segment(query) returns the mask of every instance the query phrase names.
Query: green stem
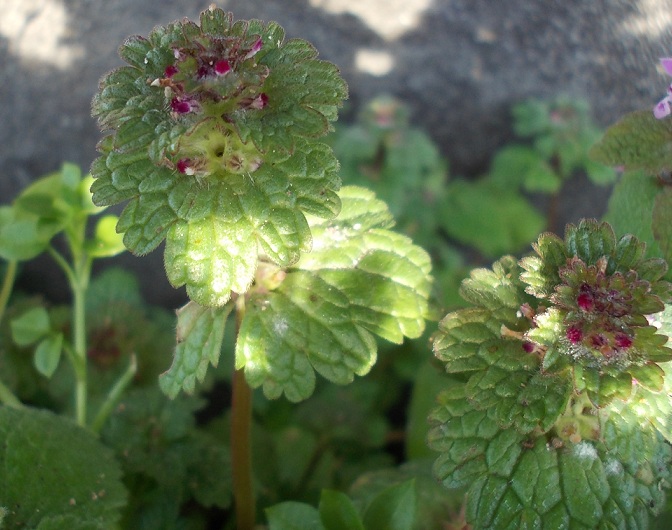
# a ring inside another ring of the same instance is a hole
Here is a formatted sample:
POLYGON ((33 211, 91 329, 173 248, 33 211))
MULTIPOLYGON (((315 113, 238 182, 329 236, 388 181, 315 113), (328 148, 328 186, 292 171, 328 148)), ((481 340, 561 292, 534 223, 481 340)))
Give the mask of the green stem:
POLYGON ((17 272, 18 266, 18 261, 12 260, 7 263, 7 268, 0 293, 0 321, 2 321, 13 287, 17 272))
POLYGON ((73 244, 73 238, 69 238, 74 267, 70 266, 60 253, 56 251, 53 247, 49 247, 49 253, 67 276, 73 295, 73 313, 72 324, 73 346, 72 362, 76 379, 75 390, 75 406, 77 423, 82 426, 86 426, 87 410, 87 370, 86 347, 86 317, 85 313, 86 291, 88 287, 91 269, 91 260, 86 256, 85 252, 73 244))
POLYGON ((19 408, 23 406, 19 399, 12 393, 10 389, 0 382, 0 401, 5 405, 12 407, 19 408))
POLYGON ((83 259, 75 271, 75 281, 71 285, 74 299, 73 308, 73 339, 76 381, 76 420, 79 425, 85 426, 87 415, 87 369, 86 346, 86 316, 85 312, 86 294, 90 272, 90 263, 83 259))
MULTIPOLYGON (((0 322, 2 321, 13 287, 18 267, 18 263, 16 260, 12 260, 7 263, 7 268, 0 293, 0 322)), ((23 405, 20 401, 5 384, 0 381, 0 402, 8 406, 15 407, 20 407, 23 405)))
POLYGON ((131 382, 137 371, 137 360, 135 354, 132 354, 129 366, 119 379, 111 389, 105 401, 99 410, 91 426, 92 432, 99 433, 105 422, 120 399, 122 394, 131 382))
MULTIPOLYGON (((245 379, 244 370, 235 370, 233 377, 233 390, 231 416, 231 449, 233 484, 237 526, 237 530, 252 530, 255 523, 255 501, 253 488, 252 469, 251 435, 252 401, 252 392, 245 379)), ((245 312, 244 297, 240 296, 237 302, 236 314, 237 334, 245 312)))

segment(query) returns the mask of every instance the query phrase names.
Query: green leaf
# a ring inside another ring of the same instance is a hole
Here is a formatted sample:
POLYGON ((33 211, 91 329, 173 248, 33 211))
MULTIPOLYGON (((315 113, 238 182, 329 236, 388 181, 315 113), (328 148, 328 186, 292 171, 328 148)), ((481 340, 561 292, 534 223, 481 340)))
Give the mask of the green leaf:
POLYGON ((614 183, 618 177, 618 173, 613 168, 592 160, 587 160, 585 163, 585 167, 587 175, 590 181, 599 186, 603 186, 614 183))
MULTIPOLYGON (((655 240, 658 244, 662 252, 662 257, 668 262, 672 261, 672 215, 671 211, 672 205, 672 190, 668 187, 664 187, 657 195, 654 202, 651 223, 655 240)), ((643 217, 648 217, 644 214, 643 217)))
POLYGON ((7 509, 3 522, 7 528, 65 528, 57 522, 78 523, 73 528, 104 530, 115 527, 126 501, 126 493, 121 481, 121 471, 110 450, 104 446, 87 430, 80 427, 63 417, 48 412, 26 408, 16 409, 0 406, 0 467, 3 471, 0 475, 0 505, 7 509))
POLYGON ((374 498, 367 507, 363 515, 364 526, 368 530, 412 530, 415 518, 416 504, 415 479, 386 488, 374 498))
POLYGON ((34 364, 37 371, 46 377, 51 378, 59 363, 62 351, 63 333, 51 333, 39 343, 35 351, 34 358, 34 364))
POLYGON ((269 530, 326 530, 320 519, 320 514, 317 509, 307 504, 291 501, 287 501, 282 503, 266 508, 265 512, 268 520, 269 530))
POLYGON ((31 215, 22 215, 14 208, 3 205, 0 209, 0 256, 6 260, 29 260, 46 250, 52 234, 44 234, 40 229, 39 219, 31 215))
POLYGON ((532 148, 523 146, 514 145, 503 148, 499 151, 493 160, 488 178, 491 182, 496 183, 504 189, 509 189, 521 186, 527 191, 552 194, 558 191, 562 183, 560 176, 556 174, 540 154, 532 148))
POLYGON ((520 250, 534 239, 544 227, 545 222, 542 216, 520 195, 510 190, 502 190, 491 182, 484 180, 474 183, 458 180, 447 185, 445 200, 441 206, 441 225, 450 236, 460 242, 474 247, 487 256, 493 257, 520 250))
POLYGON ((12 339, 20 346, 26 346, 38 341, 50 332, 50 323, 49 316, 45 308, 41 307, 37 307, 27 311, 20 316, 11 321, 12 339))
POLYGON ((342 492, 324 489, 322 492, 319 505, 319 510, 321 521, 324 526, 325 530, 365 530, 358 513, 349 497, 342 492))
POLYGON ((124 251, 123 237, 117 233, 116 228, 118 217, 111 215, 100 217, 96 225, 94 237, 92 240, 86 242, 86 248, 88 255, 95 258, 106 257, 112 257, 124 251))
POLYGON ((672 122, 668 120, 659 120, 655 118, 650 110, 633 112, 623 117, 614 125, 609 128, 600 142, 593 147, 590 152, 591 157, 600 162, 610 166, 623 166, 628 170, 642 169, 651 174, 657 174, 672 169, 672 122))
POLYGON ((204 379, 209 364, 217 366, 224 334, 226 320, 232 308, 231 304, 221 308, 205 308, 193 302, 189 303, 177 312, 177 343, 171 368, 160 376, 159 383, 161 388, 169 397, 174 398, 182 389, 186 392, 192 394, 195 390, 196 382, 204 379))
POLYGON ((309 396, 314 386, 314 370, 333 382, 344 384, 351 382, 354 376, 367 373, 375 361, 376 345, 372 333, 399 344, 404 336, 415 338, 423 333, 430 285, 430 261, 427 254, 405 237, 378 227, 389 225, 389 213, 382 202, 376 200, 371 192, 358 188, 343 188, 341 195, 343 206, 342 216, 333 221, 311 220, 315 248, 290 270, 281 284, 269 293, 260 292, 252 296, 242 323, 236 348, 236 368, 245 368, 247 380, 254 388, 263 385, 265 394, 273 399, 284 392, 291 401, 298 401, 309 396))

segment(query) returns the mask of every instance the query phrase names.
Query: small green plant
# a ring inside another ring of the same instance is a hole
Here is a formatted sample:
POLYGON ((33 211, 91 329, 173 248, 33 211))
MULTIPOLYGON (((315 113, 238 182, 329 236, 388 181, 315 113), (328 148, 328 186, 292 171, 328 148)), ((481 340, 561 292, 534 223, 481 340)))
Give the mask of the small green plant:
MULTIPOLYGON (((514 109, 516 131, 531 144, 508 146, 495 156, 489 175, 475 182, 447 178, 447 165, 427 135, 410 126, 403 105, 385 97, 370 103, 358 123, 327 138, 348 89, 335 66, 319 59, 309 42, 290 39, 276 23, 237 20, 213 5, 195 23, 185 19, 127 40, 119 50, 126 64, 103 78, 92 109, 105 135, 89 177, 70 164, 27 187, 11 205, 0 208, 0 255, 6 262, 0 312, 0 528, 78 529, 173 528, 432 530, 436 528, 655 528, 669 510, 671 443, 670 363, 671 239, 668 229, 670 95, 651 112, 628 115, 587 152, 598 136, 584 106, 560 100, 550 103, 529 102, 514 109), (176 287, 185 286, 190 301, 173 315, 143 304, 135 278, 115 268, 91 278, 92 261, 128 250, 140 256, 163 244, 167 278, 176 287), (601 184, 619 175, 607 165, 626 170, 614 190, 606 223, 587 219, 568 225, 563 238, 539 230, 554 223, 554 206, 563 183, 579 170, 601 184), (67 277, 73 296, 72 307, 55 306, 12 291, 20 262, 48 252, 67 277), (443 290, 430 301, 432 258, 442 284, 456 283, 466 262, 455 241, 489 256, 517 252, 534 237, 533 253, 521 258, 505 255, 488 268, 475 268, 461 284, 462 307, 446 315, 431 339, 435 360, 421 339, 439 304, 457 305, 443 290), (544 220, 523 194, 549 193, 552 205, 544 220), (98 214, 123 202, 121 217, 98 214)), ((662 63, 672 75, 672 59, 662 63)))

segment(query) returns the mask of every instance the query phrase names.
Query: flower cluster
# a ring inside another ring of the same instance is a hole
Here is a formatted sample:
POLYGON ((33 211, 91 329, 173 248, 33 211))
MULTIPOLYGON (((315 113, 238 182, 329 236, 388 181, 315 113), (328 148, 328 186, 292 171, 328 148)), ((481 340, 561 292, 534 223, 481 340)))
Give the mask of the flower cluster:
MULTIPOLYGON (((572 361, 603 372, 610 367, 621 370, 644 365, 650 360, 669 357, 670 351, 654 338, 655 330, 646 317, 664 310, 664 303, 672 300, 671 285, 661 279, 668 270, 663 260, 643 260, 644 245, 628 235, 617 242, 610 226, 592 221, 583 221, 578 227, 569 225, 565 242, 550 234, 542 235, 535 248, 537 255, 523 259, 520 265, 527 271, 520 277, 529 283, 527 292, 539 298, 545 314, 554 314, 553 325, 561 324, 561 332, 552 334, 559 343, 555 346, 568 355, 572 361)), ((534 343, 536 338, 549 335, 546 331, 537 329, 544 326, 543 319, 533 320, 531 328, 525 335, 525 340, 534 343)), ((551 344, 546 338, 538 347, 548 348, 551 344)))
POLYGON ((155 28, 147 37, 132 36, 120 48, 120 57, 128 64, 106 74, 93 101, 93 114, 107 135, 98 145, 101 156, 93 163, 93 202, 99 206, 128 201, 117 226, 127 248, 137 254, 146 254, 166 239, 165 262, 169 280, 177 287, 186 284, 189 296, 206 306, 221 306, 230 299, 230 292, 243 293, 251 286, 260 253, 280 267, 294 264, 311 246, 311 235, 305 214, 331 219, 340 210, 338 164, 330 148, 317 139, 327 133, 348 90, 335 65, 319 59, 314 46, 301 39, 286 40, 281 26, 256 20, 234 21, 232 15, 213 6, 201 13, 199 24, 186 19, 155 28))

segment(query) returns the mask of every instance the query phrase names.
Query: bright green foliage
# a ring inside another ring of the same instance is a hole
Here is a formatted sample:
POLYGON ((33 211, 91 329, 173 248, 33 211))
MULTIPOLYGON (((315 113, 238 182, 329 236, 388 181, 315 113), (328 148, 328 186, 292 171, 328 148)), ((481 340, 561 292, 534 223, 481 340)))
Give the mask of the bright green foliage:
POLYGON ((552 212, 547 220, 526 200, 521 191, 557 195, 564 182, 579 172, 583 172, 595 183, 601 185, 613 182, 617 175, 611 168, 588 158, 588 149, 599 137, 599 130, 590 122, 586 103, 559 99, 549 102, 531 100, 513 107, 514 129, 519 136, 530 139, 530 145, 513 144, 505 147, 496 154, 487 175, 475 182, 458 179, 448 183, 440 210, 441 225, 448 235, 463 244, 473 246, 486 256, 493 258, 509 252, 519 251, 539 234, 547 223, 554 224, 552 212))
POLYGON ((516 251, 534 239, 545 227, 545 220, 524 198, 515 188, 508 185, 504 188, 488 179, 483 179, 477 182, 469 182, 462 180, 454 180, 447 185, 445 198, 438 214, 447 233, 461 243, 475 246, 482 253, 490 257, 497 256, 510 251, 516 251))
POLYGON ((641 241, 646 243, 646 257, 663 257, 660 247, 654 236, 652 221, 652 217, 648 212, 654 212, 657 197, 661 189, 657 181, 653 178, 649 178, 641 171, 629 171, 624 173, 615 186, 610 197, 608 208, 603 220, 609 223, 617 233, 630 233, 634 235, 641 241))
POLYGON ((650 110, 634 112, 626 115, 614 125, 609 128, 601 141, 591 149, 591 156, 602 163, 614 166, 622 166, 629 170, 641 169, 652 175, 667 174, 672 168, 672 157, 670 147, 672 140, 672 121, 664 119, 660 121, 654 117, 650 110))
POLYGON ((245 293, 252 283, 260 253, 282 268, 294 264, 311 246, 311 235, 304 214, 332 217, 339 212, 337 163, 330 149, 314 139, 326 133, 348 91, 335 66, 317 59, 317 53, 308 42, 297 39, 284 41, 284 31, 275 23, 265 24, 257 20, 233 22, 231 15, 213 7, 201 13, 200 26, 187 20, 156 28, 147 38, 132 37, 120 48, 120 56, 129 64, 106 75, 92 106, 102 128, 114 131, 99 143, 100 156, 91 170, 96 180, 92 188, 95 203, 107 205, 129 200, 117 225, 127 247, 136 254, 146 254, 166 238, 165 262, 169 280, 176 286, 187 285, 188 295, 202 306, 224 306, 232 292, 245 293))
POLYGON ((35 366, 39 373, 47 377, 51 377, 58 365, 62 351, 63 333, 51 330, 48 311, 42 307, 34 307, 11 321, 12 338, 18 346, 27 346, 39 342, 36 348, 34 359, 35 366))
POLYGON ((349 383, 355 375, 365 375, 377 358, 375 335, 399 344, 404 336, 415 338, 423 333, 430 287, 430 263, 428 255, 406 237, 387 230, 393 221, 384 204, 364 189, 349 187, 342 190, 343 211, 335 221, 312 220, 311 227, 314 239, 313 251, 287 272, 281 283, 270 292, 256 292, 251 297, 242 323, 236 348, 236 368, 244 368, 248 382, 254 387, 263 385, 265 394, 272 398, 285 394, 292 402, 304 399, 312 393, 315 379, 314 370, 331 381, 341 384, 349 383))
POLYGON ((325 525, 325 530, 364 530, 364 527, 355 507, 349 497, 343 493, 332 490, 323 490, 320 500, 319 507, 320 516, 325 525))
POLYGON ((68 528, 94 530, 105 530, 115 527, 126 501, 126 491, 121 482, 121 472, 110 450, 104 446, 90 433, 65 418, 46 411, 23 408, 0 407, 0 501, 6 512, 2 521, 6 528, 34 528, 47 529, 68 528))
MULTIPOLYGON (((365 375, 375 363, 377 346, 374 334, 398 345, 405 337, 416 338, 423 334, 431 282, 429 256, 406 237, 387 229, 394 223, 385 204, 369 191, 354 186, 341 189, 342 213, 336 220, 327 221, 309 217, 313 240, 313 250, 292 267, 284 270, 269 262, 261 262, 256 272, 255 286, 248 292, 245 311, 236 342, 236 369, 245 369, 247 380, 252 387, 263 386, 267 398, 278 398, 283 392, 290 401, 299 401, 311 395, 315 385, 315 371, 332 382, 346 385, 357 375, 365 375)), ((217 364, 226 318, 234 303, 230 302, 224 309, 209 309, 190 303, 178 317, 178 344, 173 365, 161 378, 162 389, 173 397, 181 388, 193 392, 195 380, 203 380, 208 363, 217 364)))
POLYGON ((616 172, 607 165, 590 159, 588 155, 589 148, 600 138, 601 132, 591 121, 588 102, 560 97, 556 100, 547 102, 532 100, 513 106, 514 131, 521 137, 534 139, 531 148, 516 146, 506 147, 498 154, 493 163, 492 178, 496 180, 502 179, 510 184, 518 181, 525 190, 546 193, 556 193, 560 188, 563 181, 569 178, 577 171, 583 170, 591 181, 599 185, 612 183, 616 178, 616 172))
POLYGON ((177 344, 175 350, 173 362, 169 370, 162 374, 159 381, 162 390, 170 397, 175 397, 182 388, 189 393, 193 393, 197 381, 202 382, 205 376, 209 364, 217 366, 220 354, 226 320, 232 308, 230 304, 222 308, 206 308, 191 302, 177 311, 177 344))
POLYGON ((370 189, 388 205, 395 219, 398 230, 413 238, 414 242, 431 251, 442 243, 436 233, 439 226, 438 210, 445 192, 444 186, 447 176, 447 163, 441 158, 437 147, 425 133, 409 125, 408 108, 399 101, 382 95, 366 105, 355 124, 348 127, 337 127, 335 134, 328 137, 341 165, 340 174, 344 183, 364 186, 370 189))
POLYGON ((92 181, 90 176, 82 177, 81 172, 77 166, 65 163, 60 171, 41 178, 23 190, 11 206, 0 207, 0 257, 9 260, 28 260, 47 250, 53 237, 62 231, 71 239, 76 239, 80 245, 85 243, 86 249, 91 257, 113 256, 122 251, 121 238, 111 229, 110 224, 116 222, 115 216, 107 216, 99 219, 93 238, 80 242, 82 226, 86 224, 87 217, 100 213, 104 209, 93 205, 88 189, 92 181))
POLYGON ((666 303, 671 302, 670 285, 661 280, 668 268, 662 259, 645 259, 645 245, 629 234, 617 240, 609 224, 587 220, 567 227, 564 240, 544 233, 534 246, 535 254, 519 261, 505 256, 489 270, 475 270, 462 286, 462 294, 472 307, 446 315, 434 340, 434 352, 456 379, 439 397, 439 407, 431 413, 430 447, 440 453, 433 469, 448 488, 468 487, 467 520, 476 528, 541 527, 557 528, 610 527, 647 528, 650 515, 662 510, 672 453, 664 440, 669 437, 669 427, 657 418, 669 418, 672 411, 665 374, 672 354, 668 347, 666 303))

